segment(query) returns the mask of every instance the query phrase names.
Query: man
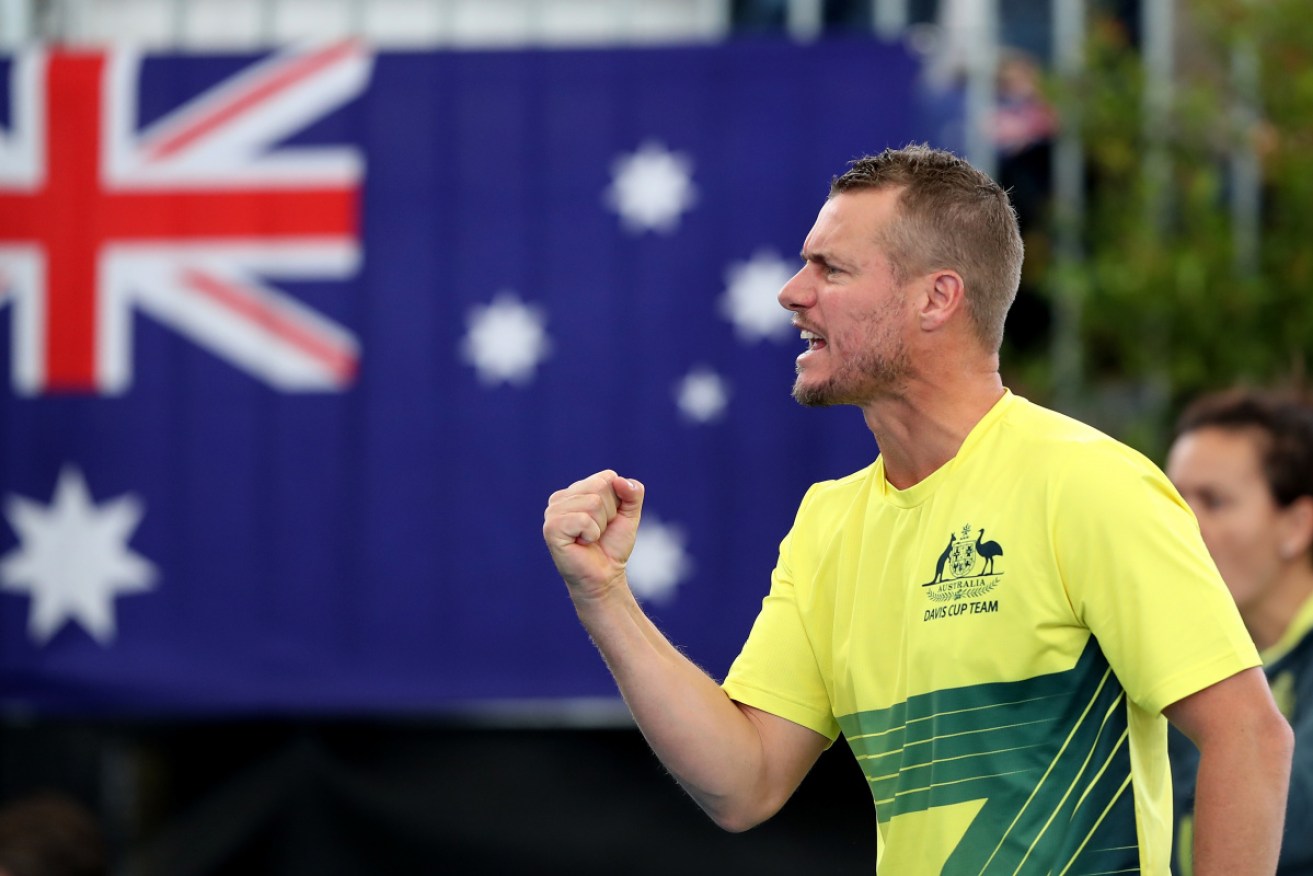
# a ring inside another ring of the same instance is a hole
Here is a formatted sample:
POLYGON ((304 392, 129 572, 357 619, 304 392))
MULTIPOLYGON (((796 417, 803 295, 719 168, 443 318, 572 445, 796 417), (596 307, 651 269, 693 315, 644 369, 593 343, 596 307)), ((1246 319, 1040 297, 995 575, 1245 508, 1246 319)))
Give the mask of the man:
MULTIPOLYGON (((1313 875, 1313 834, 1306 829, 1313 821, 1313 408, 1295 399, 1264 393, 1237 391, 1203 396, 1184 411, 1167 459, 1167 474, 1196 514, 1204 540, 1261 655, 1274 698, 1295 731, 1295 751, 1285 819, 1286 831, 1277 868, 1278 876, 1313 875)), ((1197 752, 1179 736, 1170 740, 1178 815, 1177 871, 1189 875, 1197 752)))
POLYGON ((1274 706, 1253 648, 1185 506, 1160 472, 1139 454, 1084 426, 1008 394, 997 371, 1002 324, 1019 282, 1022 249, 1014 212, 996 183, 948 153, 912 146, 859 160, 836 181, 802 249, 803 266, 778 294, 805 340, 793 396, 804 405, 858 405, 881 451, 870 468, 811 488, 782 547, 770 590, 748 641, 721 687, 681 655, 643 614, 626 584, 625 563, 634 541, 645 489, 640 483, 604 470, 551 496, 543 533, 581 620, 608 664, 642 732, 673 775, 718 824, 732 831, 749 828, 777 812, 827 745, 843 731, 869 778, 879 825, 876 867, 887 874, 1167 872, 1172 827, 1164 713, 1200 746, 1197 875, 1272 873, 1291 758, 1290 730, 1274 706))

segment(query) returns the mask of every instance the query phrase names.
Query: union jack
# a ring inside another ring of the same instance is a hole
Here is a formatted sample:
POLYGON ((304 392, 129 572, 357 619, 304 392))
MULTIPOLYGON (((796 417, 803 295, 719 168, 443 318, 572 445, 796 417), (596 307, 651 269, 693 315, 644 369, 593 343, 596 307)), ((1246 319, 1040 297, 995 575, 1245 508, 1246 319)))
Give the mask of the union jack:
POLYGON ((138 130, 137 96, 142 57, 134 51, 24 51, 11 64, 10 124, 0 131, 0 308, 12 301, 12 381, 16 393, 122 393, 132 382, 132 313, 135 308, 279 390, 290 391, 338 390, 354 382, 360 345, 351 331, 265 282, 270 279, 345 278, 359 263, 359 194, 364 160, 347 146, 290 147, 279 143, 360 94, 368 83, 372 60, 359 44, 292 48, 258 61, 138 130))

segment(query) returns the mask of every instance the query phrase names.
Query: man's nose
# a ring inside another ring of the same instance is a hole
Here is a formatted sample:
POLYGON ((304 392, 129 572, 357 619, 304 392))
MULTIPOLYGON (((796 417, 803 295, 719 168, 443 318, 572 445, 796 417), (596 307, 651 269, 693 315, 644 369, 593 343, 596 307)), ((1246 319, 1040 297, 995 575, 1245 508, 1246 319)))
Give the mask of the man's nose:
POLYGON ((810 307, 814 297, 810 290, 810 284, 806 275, 808 266, 805 265, 787 281, 778 294, 777 298, 781 306, 788 310, 795 312, 810 307))

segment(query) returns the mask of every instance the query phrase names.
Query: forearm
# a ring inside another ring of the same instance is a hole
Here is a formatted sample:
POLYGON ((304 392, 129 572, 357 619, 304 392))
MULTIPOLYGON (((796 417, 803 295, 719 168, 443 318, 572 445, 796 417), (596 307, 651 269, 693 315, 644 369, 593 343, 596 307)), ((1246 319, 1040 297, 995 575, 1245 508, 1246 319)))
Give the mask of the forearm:
POLYGON ((628 586, 623 568, 634 546, 644 491, 642 484, 607 469, 552 494, 544 515, 544 538, 582 622, 602 654, 638 724, 656 754, 691 795, 723 828, 744 830, 772 815, 793 791, 828 741, 824 736, 779 717, 733 703, 717 684, 672 646, 641 610, 628 586))
POLYGON ((1285 814, 1292 745, 1289 727, 1282 722, 1272 722, 1245 733, 1201 747, 1196 794, 1194 876, 1239 876, 1247 874, 1270 876, 1275 872, 1285 814))
POLYGON ((724 692, 716 682, 675 648, 647 617, 628 590, 622 586, 595 600, 576 600, 577 614, 611 670, 619 689, 649 745, 678 782, 717 823, 729 830, 743 830, 773 815, 793 788, 773 788, 756 725, 724 692))

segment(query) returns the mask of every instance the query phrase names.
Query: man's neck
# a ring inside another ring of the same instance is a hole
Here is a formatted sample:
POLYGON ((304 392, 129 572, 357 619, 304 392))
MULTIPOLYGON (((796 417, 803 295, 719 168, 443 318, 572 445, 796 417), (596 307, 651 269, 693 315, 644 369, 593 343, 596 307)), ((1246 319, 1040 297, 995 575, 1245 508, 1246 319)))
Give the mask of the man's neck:
POLYGON ((863 408, 865 419, 876 440, 883 458, 886 480, 897 489, 906 489, 923 480, 954 457, 971 431, 997 403, 1005 391, 998 371, 974 374, 947 384, 913 382, 900 393, 873 401, 863 408))

